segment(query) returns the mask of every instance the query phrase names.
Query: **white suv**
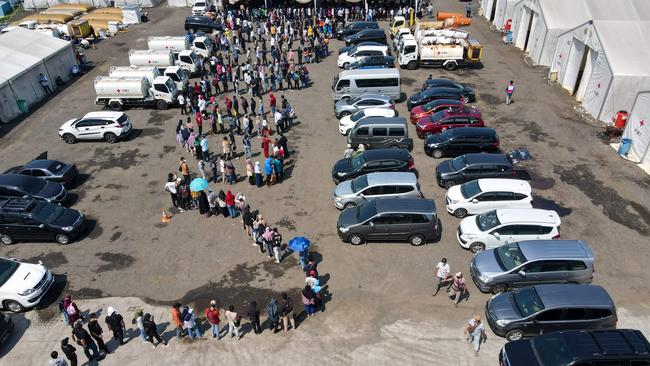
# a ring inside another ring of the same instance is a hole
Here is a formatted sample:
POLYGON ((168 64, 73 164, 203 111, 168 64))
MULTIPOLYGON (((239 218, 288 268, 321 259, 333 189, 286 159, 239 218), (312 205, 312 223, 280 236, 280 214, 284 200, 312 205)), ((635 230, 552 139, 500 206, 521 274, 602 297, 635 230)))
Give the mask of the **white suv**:
POLYGON ((389 108, 365 108, 351 115, 347 115, 340 119, 339 124, 339 132, 344 135, 347 135, 357 122, 362 119, 368 117, 382 117, 391 118, 396 116, 396 110, 389 108))
POLYGON ((204 1, 196 1, 193 6, 192 9, 192 14, 195 15, 202 15, 210 9, 208 2, 204 1))
POLYGON ((80 140, 105 140, 110 143, 114 143, 120 139, 124 138, 132 132, 133 127, 127 115, 122 112, 116 112, 103 111, 99 112, 90 112, 81 118, 69 120, 62 125, 59 130, 59 136, 67 143, 72 144, 80 140))
POLYGON ((470 181, 464 184, 454 186, 449 189, 446 194, 446 207, 448 212, 459 218, 462 218, 468 215, 474 215, 483 213, 494 209, 517 208, 532 208, 532 200, 531 186, 527 181, 515 179, 486 178, 470 181))
POLYGON ((487 249, 495 248, 504 244, 528 240, 539 240, 560 239, 560 217, 554 210, 530 209, 503 209, 490 211, 479 215, 465 218, 461 221, 457 231, 457 238, 461 247, 468 249, 474 253, 487 249))
POLYGON ((40 262, 37 264, 23 263, 10 259, 0 257, 0 303, 3 308, 12 312, 21 312, 28 308, 38 305, 39 301, 51 286, 54 281, 54 277, 50 271, 40 262))

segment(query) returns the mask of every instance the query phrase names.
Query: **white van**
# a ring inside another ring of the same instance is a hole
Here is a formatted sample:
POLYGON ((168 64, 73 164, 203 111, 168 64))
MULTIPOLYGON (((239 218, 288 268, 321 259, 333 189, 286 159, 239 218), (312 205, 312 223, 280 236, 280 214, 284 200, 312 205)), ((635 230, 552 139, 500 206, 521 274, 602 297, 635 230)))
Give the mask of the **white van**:
POLYGON ((352 98, 366 93, 386 95, 394 100, 401 100, 401 82, 399 69, 394 68, 388 69, 355 69, 342 71, 334 80, 332 88, 332 96, 335 101, 343 99, 344 100, 352 98))
POLYGON ((355 47, 348 52, 341 53, 338 58, 337 63, 338 67, 343 68, 347 68, 351 64, 364 58, 368 56, 389 56, 388 46, 379 46, 365 45, 355 47))

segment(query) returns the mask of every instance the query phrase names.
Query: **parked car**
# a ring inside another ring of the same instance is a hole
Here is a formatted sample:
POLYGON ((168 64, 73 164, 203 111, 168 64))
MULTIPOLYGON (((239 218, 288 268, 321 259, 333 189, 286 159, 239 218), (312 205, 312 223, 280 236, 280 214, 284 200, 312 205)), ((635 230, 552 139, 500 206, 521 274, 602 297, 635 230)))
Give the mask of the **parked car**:
MULTIPOLYGON (((530 339, 522 339, 506 343, 499 354, 499 364, 503 366, 554 366, 565 365, 584 366, 599 365, 621 366, 625 365, 634 366, 650 365, 650 344, 641 331, 630 329, 610 329, 608 330, 577 330, 557 331, 537 336, 530 339)), ((592 312, 590 316, 597 315, 592 312)))
POLYGON ((383 29, 365 29, 356 33, 349 35, 344 38, 346 45, 352 45, 362 43, 360 42, 372 41, 380 43, 387 44, 386 36, 383 29))
POLYGON ((470 272, 475 285, 483 292, 490 292, 494 294, 517 288, 533 285, 549 283, 571 283, 590 284, 593 278, 595 257, 592 250, 586 242, 578 240, 533 240, 510 243, 491 249, 476 254, 470 263, 470 272))
POLYGON ((362 144, 368 149, 399 148, 411 151, 413 147, 413 139, 409 137, 408 130, 408 126, 405 118, 399 117, 388 118, 382 117, 368 117, 357 122, 350 131, 347 137, 347 143, 352 149, 356 149, 362 144))
POLYGON ((395 57, 391 56, 367 56, 348 65, 347 69, 360 69, 383 68, 394 68, 395 57))
POLYGON ((67 192, 65 188, 62 184, 54 182, 49 182, 45 180, 26 175, 10 174, 0 174, 0 198, 30 198, 30 197, 49 202, 62 203, 67 197, 67 192))
POLYGON ((374 199, 395 198, 421 198, 422 194, 415 174, 410 172, 379 172, 362 175, 356 178, 339 183, 335 189, 333 197, 335 206, 339 209, 354 207, 374 199))
POLYGON ((525 209, 532 208, 533 199, 531 186, 527 181, 518 179, 485 178, 470 181, 461 185, 457 185, 450 188, 446 194, 446 207, 448 212, 459 218, 462 218, 468 215, 475 215, 498 209, 517 208, 525 209))
POLYGON ((560 227, 561 221, 559 216, 555 211, 530 208, 528 209, 501 209, 489 211, 479 215, 464 218, 460 223, 457 232, 457 238, 460 246, 475 253, 487 249, 495 248, 504 244, 528 240, 547 240, 560 238, 560 227))
POLYGON ((334 166, 332 170, 332 176, 335 183, 338 184, 343 181, 355 178, 361 175, 374 172, 382 172, 415 171, 415 166, 414 161, 408 151, 403 149, 375 149, 368 150, 351 158, 339 160, 334 166))
POLYGON ((209 17, 201 15, 193 15, 185 18, 184 27, 185 30, 194 33, 198 31, 202 31, 211 34, 215 31, 223 31, 223 26, 221 22, 215 21, 209 17))
POLYGON ((526 337, 563 330, 594 329, 612 329, 616 327, 617 320, 616 309, 613 301, 609 294, 601 286, 593 285, 563 284, 547 284, 528 287, 512 292, 501 293, 492 297, 486 304, 486 316, 489 326, 496 335, 504 337, 509 341, 514 341, 526 337))
POLYGON ((352 45, 343 47, 339 49, 338 54, 339 55, 346 53, 355 48, 363 46, 382 46, 387 48, 388 50, 388 46, 382 43, 370 41, 366 42, 362 42, 356 45, 352 45))
POLYGON ((347 36, 352 35, 362 30, 367 29, 379 29, 378 23, 374 21, 355 21, 347 24, 341 29, 337 30, 337 39, 342 40, 347 36))
POLYGON ((6 341, 11 335, 12 332, 14 328, 14 324, 9 314, 4 313, 0 313, 0 345, 6 341))
POLYGON ((454 128, 463 127, 483 127, 484 123, 482 119, 481 113, 477 108, 464 106, 464 107, 442 110, 430 116, 424 117, 417 121, 416 126, 416 132, 419 138, 427 138, 432 135, 454 128))
POLYGON ((76 210, 63 207, 59 205, 30 199, 13 199, 0 200, 0 241, 6 245, 11 245, 19 241, 55 241, 63 245, 69 244, 79 236, 86 222, 83 214, 76 210))
POLYGON ((466 84, 458 83, 452 80, 448 79, 441 78, 439 79, 427 79, 423 86, 422 91, 426 90, 430 88, 440 87, 455 88, 461 90, 466 99, 470 102, 474 102, 476 99, 475 91, 471 87, 466 84))
POLYGON ((351 115, 347 115, 340 119, 339 124, 339 132, 343 135, 347 135, 357 122, 366 118, 371 117, 380 117, 391 118, 396 116, 396 111, 392 108, 382 108, 372 107, 359 110, 351 115))
POLYGON ((192 14, 195 15, 202 15, 209 10, 210 7, 206 1, 198 0, 200 1, 196 1, 192 7, 192 14))
POLYGON ((490 128, 476 127, 460 127, 451 129, 440 133, 429 135, 424 142, 424 149, 426 154, 438 159, 445 156, 454 157, 468 153, 477 153, 482 152, 495 153, 499 152, 500 143, 495 130, 490 128))
POLYGON ((49 181, 56 182, 66 185, 74 181, 78 175, 78 170, 74 164, 68 164, 55 160, 51 160, 46 158, 37 158, 21 166, 14 167, 4 172, 3 174, 14 174, 25 175, 34 177, 49 181))
POLYGON ((436 178, 439 186, 448 189, 457 184, 461 184, 471 180, 485 178, 517 178, 517 173, 514 169, 514 165, 508 155, 504 154, 492 154, 470 153, 455 158, 450 160, 446 160, 438 164, 436 168, 436 178))
POLYGON ((336 118, 341 118, 352 114, 360 110, 367 108, 388 108, 393 109, 395 108, 394 101, 388 96, 377 94, 366 94, 350 99, 336 101, 334 108, 336 118))
POLYGON ((377 56, 378 57, 383 57, 388 55, 388 47, 384 45, 378 46, 358 46, 349 51, 350 52, 343 53, 338 56, 337 63, 338 67, 348 69, 351 64, 361 60, 367 57, 377 56))
POLYGON ((444 99, 437 99, 425 104, 414 107, 410 112, 410 119, 411 123, 415 124, 420 118, 426 117, 443 110, 452 109, 456 109, 461 108, 465 105, 462 100, 444 99))
POLYGON ((347 208, 341 213, 337 222, 337 232, 342 241, 355 245, 360 245, 367 241, 385 241, 392 242, 407 241, 414 246, 420 246, 431 240, 438 238, 440 231, 440 224, 437 216, 435 204, 432 200, 404 198, 386 198, 388 199, 373 200, 357 207, 347 208))
POLYGON ((91 112, 87 114, 82 118, 72 119, 64 123, 59 130, 59 136, 67 143, 71 144, 75 143, 79 140, 104 140, 110 143, 114 143, 121 139, 126 138, 133 131, 133 127, 127 115, 122 112, 102 111, 100 112, 91 112))
POLYGON ((461 101, 464 103, 468 101, 464 96, 461 90, 456 88, 444 87, 433 87, 420 92, 417 92, 411 95, 407 100, 407 107, 409 111, 418 106, 423 105, 437 99, 449 99, 461 101))
POLYGON ((4 309, 13 312, 20 312, 38 305, 40 300, 50 287, 54 281, 54 277, 50 271, 41 263, 35 264, 20 262, 10 259, 0 257, 0 303, 4 309))

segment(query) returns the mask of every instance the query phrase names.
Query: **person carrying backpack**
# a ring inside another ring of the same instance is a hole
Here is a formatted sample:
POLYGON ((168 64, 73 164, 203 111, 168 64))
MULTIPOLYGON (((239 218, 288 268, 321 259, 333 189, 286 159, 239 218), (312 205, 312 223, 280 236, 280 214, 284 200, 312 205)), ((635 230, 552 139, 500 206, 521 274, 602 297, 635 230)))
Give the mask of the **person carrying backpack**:
POLYGON ((75 322, 80 319, 80 312, 76 304, 71 300, 71 295, 67 294, 63 300, 63 308, 66 314, 65 316, 67 319, 68 324, 72 327, 74 327, 75 322))

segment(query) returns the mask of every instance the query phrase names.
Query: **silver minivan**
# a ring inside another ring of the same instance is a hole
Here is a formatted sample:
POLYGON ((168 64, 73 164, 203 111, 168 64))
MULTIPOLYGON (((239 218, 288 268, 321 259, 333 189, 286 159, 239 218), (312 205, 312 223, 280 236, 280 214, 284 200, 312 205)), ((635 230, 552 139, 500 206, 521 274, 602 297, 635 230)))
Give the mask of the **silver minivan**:
POLYGON ((413 147, 413 140, 409 137, 406 119, 402 117, 395 117, 391 118, 383 117, 368 117, 358 121, 350 131, 347 137, 347 143, 355 150, 361 143, 368 149, 391 148, 401 148, 411 151, 413 147))
POLYGON ((564 283, 591 284, 593 277, 595 257, 591 248, 584 240, 531 240, 511 243, 477 253, 470 263, 470 271, 473 281, 482 292, 500 293, 511 289, 541 284, 564 283))
POLYGON ((363 175, 352 180, 349 180, 339 183, 335 189, 333 196, 335 206, 339 209, 342 209, 357 206, 364 203, 369 200, 384 198, 421 198, 423 197, 415 174, 410 172, 378 172, 363 175))
POLYGON ((341 71, 335 78, 332 87, 332 97, 334 101, 350 99, 366 93, 377 94, 383 94, 395 100, 399 100, 402 98, 401 89, 400 73, 398 68, 389 68, 387 69, 357 69, 341 71))

